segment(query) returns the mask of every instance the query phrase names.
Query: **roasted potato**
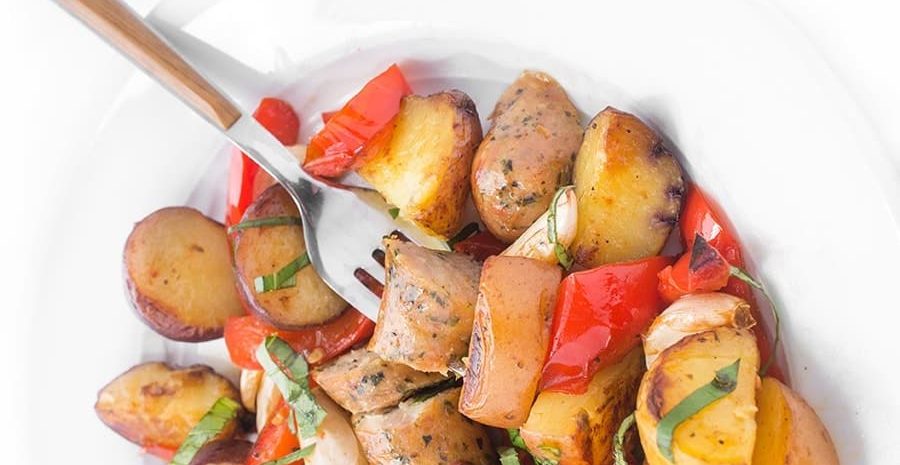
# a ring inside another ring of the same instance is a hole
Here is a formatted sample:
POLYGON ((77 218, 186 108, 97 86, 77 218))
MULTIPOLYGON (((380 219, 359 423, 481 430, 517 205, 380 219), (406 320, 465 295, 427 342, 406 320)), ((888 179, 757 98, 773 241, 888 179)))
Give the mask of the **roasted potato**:
POLYGON ((490 118, 491 128, 478 148, 472 165, 471 182, 474 203, 485 225, 495 237, 507 243, 513 242, 549 207, 552 197, 559 187, 570 184, 573 163, 583 135, 578 112, 560 85, 550 76, 542 72, 526 71, 502 93, 490 118))
POLYGON ((227 317, 243 315, 244 311, 237 292, 234 275, 231 270, 230 249, 223 225, 206 217, 198 211, 187 207, 169 207, 154 212, 135 225, 127 240, 124 251, 124 278, 131 303, 142 320, 155 331, 168 338, 181 341, 203 341, 222 337, 227 317))
POLYGON ((774 378, 766 377, 757 392, 758 411, 756 415, 757 429, 755 448, 753 454, 752 465, 838 465, 839 461, 835 447, 827 430, 813 409, 795 392, 774 378))
MULTIPOLYGON (((296 329, 325 322, 339 316, 347 307, 347 303, 325 284, 312 266, 306 266, 296 273, 294 286, 266 292, 257 292, 254 281, 257 277, 274 273, 304 253, 306 249, 300 225, 280 225, 241 229, 235 233, 234 240, 235 272, 238 276, 242 297, 250 310, 273 325, 283 329, 296 329)), ((244 213, 243 221, 282 216, 299 217, 299 211, 286 190, 277 184, 265 190, 244 213)))
POLYGON ((516 428, 526 421, 535 397, 549 343, 550 332, 557 289, 561 279, 561 271, 558 266, 523 257, 493 256, 485 261, 482 271, 467 364, 459 407, 460 412, 479 423, 502 428, 516 428))
MULTIPOLYGON (((368 465, 362 448, 351 426, 351 419, 347 412, 342 409, 320 389, 314 389, 312 392, 317 402, 325 410, 326 415, 318 429, 315 441, 315 447, 311 455, 304 459, 304 465, 368 465)), ((301 442, 303 446, 313 442, 311 438, 303 437, 301 442)))
POLYGON ((478 289, 478 282, 481 269, 480 264, 467 255, 432 250, 396 239, 385 239, 386 280, 376 327, 367 348, 387 361, 405 364, 419 371, 448 373, 450 364, 459 362, 467 353, 478 289))
POLYGON ((750 329, 755 323, 749 304, 742 299, 725 293, 713 292, 686 295, 674 302, 659 315, 655 319, 643 337, 643 343, 646 365, 649 367, 659 354, 688 335, 699 333, 723 326, 741 329, 750 329))
POLYGON ((469 174, 475 150, 482 138, 482 131, 475 104, 464 92, 453 90, 424 97, 408 96, 402 100, 398 116, 376 136, 362 155, 358 173, 385 197, 386 201, 399 208, 399 214, 434 234, 446 238, 451 236, 460 228, 469 187, 469 174))
POLYGON ((437 373, 425 373, 417 371, 404 364, 388 362, 382 359, 376 354, 364 348, 360 348, 347 353, 324 365, 315 368, 311 373, 312 379, 336 402, 351 413, 362 413, 396 406, 404 399, 420 389, 437 384, 447 378, 437 373))
MULTIPOLYGON (((239 402, 239 392, 229 381, 206 366, 197 365, 181 369, 175 369, 163 363, 151 362, 135 366, 117 377, 99 391, 95 411, 103 423, 128 440, 144 447, 154 446, 164 448, 177 449, 195 425, 220 397, 227 397, 239 402)), ((218 439, 229 439, 237 427, 236 422, 221 432, 218 439)))
POLYGON ((657 447, 657 429, 659 421, 676 405, 696 390, 714 379, 717 371, 741 359, 734 391, 715 401, 680 424, 673 435, 672 452, 676 463, 681 465, 702 464, 751 465, 757 430, 755 416, 757 411, 755 397, 759 364, 759 354, 755 338, 749 330, 719 327, 712 330, 687 336, 661 353, 643 377, 639 390, 635 416, 641 442, 649 465, 672 465, 657 447))
POLYGON ((206 444, 197 452, 191 461, 189 465, 245 465, 247 457, 252 447, 252 443, 245 440, 235 439, 227 439, 213 441, 206 444))
POLYGON ((554 222, 557 236, 555 243, 550 241, 548 220, 550 216, 550 210, 541 215, 520 237, 501 254, 508 256, 518 256, 532 258, 551 264, 559 264, 559 257, 556 252, 557 242, 566 251, 574 239, 577 229, 577 202, 574 190, 571 186, 564 189, 557 201, 554 222))
POLYGON ((520 433, 530 451, 537 456, 551 460, 559 460, 559 465, 612 465, 612 441, 621 422, 634 408, 637 389, 643 370, 643 359, 641 350, 638 346, 617 363, 601 369, 594 376, 584 394, 570 394, 546 391, 539 394, 524 425, 520 429, 520 433))
POLYGON ((577 263, 586 268, 592 268, 608 263, 634 260, 658 254, 679 217, 684 184, 680 165, 655 132, 635 116, 607 106, 590 122, 574 165, 574 180, 578 204, 578 230, 571 249, 577 263))
POLYGON ((484 427, 471 421, 459 413, 457 407, 461 388, 451 388, 425 400, 412 399, 405 401, 396 408, 382 413, 368 413, 353 416, 354 430, 364 449, 370 465, 422 464, 445 465, 464 463, 475 465, 496 464, 496 457, 484 427))

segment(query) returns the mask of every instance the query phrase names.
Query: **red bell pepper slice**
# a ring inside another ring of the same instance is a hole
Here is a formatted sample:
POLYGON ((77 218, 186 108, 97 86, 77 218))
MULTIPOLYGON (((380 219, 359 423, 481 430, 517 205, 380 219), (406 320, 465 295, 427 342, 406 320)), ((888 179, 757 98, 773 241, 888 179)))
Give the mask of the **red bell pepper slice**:
MULTIPOLYGON (((730 223, 720 208, 707 199, 696 186, 690 186, 685 199, 685 205, 680 222, 682 240, 688 249, 693 248, 694 241, 697 236, 704 238, 710 246, 717 250, 729 264, 741 269, 745 268, 741 245, 730 223)), ((732 275, 722 291, 744 299, 751 305, 752 313, 757 322, 762 322, 760 311, 751 287, 746 283, 732 275)), ((766 327, 761 323, 753 327, 760 353, 760 359, 769 364, 768 360, 774 356, 769 334, 766 327)), ((787 383, 786 372, 776 358, 772 363, 767 373, 787 383)))
POLYGON ((467 254, 479 261, 485 261, 489 256, 499 255, 508 247, 488 231, 481 231, 467 238, 455 243, 452 248, 455 252, 467 254))
MULTIPOLYGON (((262 170, 259 166, 243 153, 235 152, 230 160, 227 196, 226 227, 240 222, 245 210, 262 191, 275 183, 274 179, 262 170)), ((264 98, 254 112, 254 118, 283 144, 287 146, 297 144, 300 125, 298 116, 289 104, 281 100, 273 98, 264 98)))
POLYGON ((732 268, 719 251, 714 248, 701 236, 697 235, 689 254, 684 254, 674 265, 666 267, 658 274, 659 280, 659 292, 666 301, 670 303, 685 295, 696 292, 711 292, 720 290, 728 284, 732 268))
POLYGON ((558 292, 552 327, 549 354, 542 373, 541 389, 576 394, 585 392, 594 374, 600 369, 618 361, 640 342, 640 335, 665 306, 657 291, 657 274, 673 261, 668 257, 657 256, 630 262, 612 264, 581 272, 572 273, 563 280, 558 292))
POLYGON ((256 350, 268 335, 275 334, 287 341, 294 350, 308 358, 315 351, 314 360, 316 364, 324 362, 337 356, 371 337, 374 330, 374 323, 357 310, 349 307, 337 318, 329 322, 306 329, 291 331, 278 329, 264 322, 255 316, 232 317, 225 323, 224 338, 232 362, 240 368, 255 370, 262 369, 255 357, 256 350))
POLYGON ((351 169, 354 160, 365 144, 377 133, 398 113, 401 99, 412 91, 399 67, 395 64, 371 80, 340 110, 328 119, 323 129, 312 138, 308 146, 304 166, 307 172, 316 176, 335 177, 342 175, 351 169))
MULTIPOLYGON (((263 428, 247 457, 246 465, 259 465, 285 456, 297 450, 300 446, 298 437, 291 431, 288 421, 291 408, 282 400, 267 424, 263 428)), ((292 463, 302 463, 302 459, 292 463)))
POLYGON ((147 444, 143 446, 144 452, 159 458, 167 463, 171 461, 177 451, 177 448, 172 448, 164 446, 154 445, 147 444))

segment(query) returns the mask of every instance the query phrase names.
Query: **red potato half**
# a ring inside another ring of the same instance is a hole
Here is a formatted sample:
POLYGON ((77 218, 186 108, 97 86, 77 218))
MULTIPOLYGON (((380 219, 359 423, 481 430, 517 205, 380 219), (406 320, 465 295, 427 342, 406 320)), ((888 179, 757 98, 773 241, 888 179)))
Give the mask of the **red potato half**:
POLYGON ((124 275, 129 298, 138 315, 153 330, 170 339, 193 342, 209 340, 221 337, 228 317, 244 315, 231 266, 230 249, 223 225, 188 207, 169 207, 154 212, 136 224, 127 240, 124 252, 124 275))

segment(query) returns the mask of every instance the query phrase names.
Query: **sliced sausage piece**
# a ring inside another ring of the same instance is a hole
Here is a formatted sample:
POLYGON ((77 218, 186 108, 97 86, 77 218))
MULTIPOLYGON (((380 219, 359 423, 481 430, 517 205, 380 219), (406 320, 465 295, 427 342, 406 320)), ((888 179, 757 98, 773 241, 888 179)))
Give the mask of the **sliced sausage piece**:
POLYGON ((481 276, 480 287, 460 405, 460 411, 468 417, 483 424, 504 428, 520 427, 526 420, 535 397, 549 343, 549 336, 557 290, 562 275, 558 266, 525 257, 495 256, 486 259, 481 276))
POLYGON ((353 419, 354 429, 371 465, 448 465, 458 463, 477 465, 496 464, 495 454, 484 427, 467 419, 456 408, 460 393, 460 387, 443 391, 432 397, 424 400, 409 400, 401 403, 399 407, 386 412, 354 415, 353 419))
POLYGON ((313 379, 331 398, 345 409, 353 413, 363 413, 395 406, 416 391, 443 381, 445 377, 437 373, 425 373, 417 371, 404 364, 387 362, 371 351, 361 348, 352 351, 312 371, 311 375, 313 379))
POLYGON ((405 364, 419 371, 447 373, 451 363, 457 362, 466 355, 471 331, 481 265, 467 255, 432 250, 395 239, 385 239, 386 282, 376 327, 368 348, 385 360, 405 364))

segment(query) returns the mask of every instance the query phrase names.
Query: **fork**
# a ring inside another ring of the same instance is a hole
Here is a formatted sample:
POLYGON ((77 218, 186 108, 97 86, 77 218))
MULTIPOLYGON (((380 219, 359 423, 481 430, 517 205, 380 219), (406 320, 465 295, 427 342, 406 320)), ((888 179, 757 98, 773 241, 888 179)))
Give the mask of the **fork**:
POLYGON ((301 168, 292 154, 250 115, 241 111, 237 105, 178 54, 171 45, 138 15, 120 0, 56 0, 59 4, 145 71, 221 132, 235 145, 280 183, 290 194, 300 211, 305 242, 311 263, 321 278, 341 297, 373 321, 377 318, 380 301, 357 277, 366 274, 383 284, 384 269, 379 252, 383 236, 399 233, 415 243, 435 249, 447 249, 446 243, 428 235, 408 221, 393 218, 390 213, 391 206, 375 190, 354 186, 348 186, 312 177, 301 168))

